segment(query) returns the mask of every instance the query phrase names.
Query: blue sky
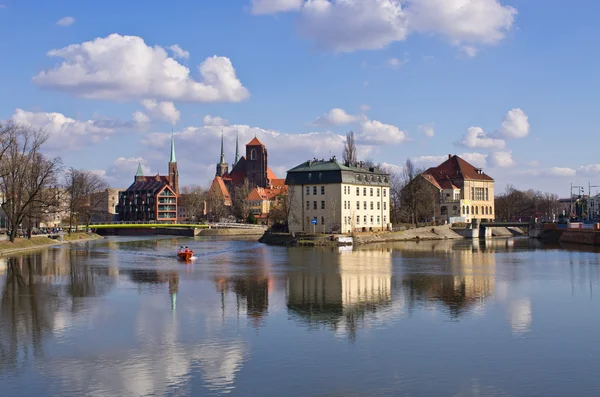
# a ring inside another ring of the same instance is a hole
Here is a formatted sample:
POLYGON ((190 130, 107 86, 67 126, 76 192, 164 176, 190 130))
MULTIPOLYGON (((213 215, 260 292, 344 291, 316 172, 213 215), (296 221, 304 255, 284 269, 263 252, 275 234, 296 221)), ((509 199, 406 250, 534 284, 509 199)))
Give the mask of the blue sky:
POLYGON ((400 167, 408 157, 424 168, 436 164, 450 153, 462 155, 496 179, 498 192, 509 182, 522 189, 533 188, 568 195, 569 183, 599 185, 600 161, 595 157, 600 118, 595 99, 600 89, 597 28, 594 17, 600 9, 598 1, 582 0, 572 5, 557 1, 505 0, 215 0, 143 3, 104 1, 101 7, 79 1, 44 2, 0 0, 0 50, 4 57, 0 65, 0 120, 13 120, 46 129, 50 135, 46 152, 62 157, 66 165, 99 171, 114 186, 128 186, 140 161, 148 173, 167 173, 169 131, 175 129, 178 160, 182 183, 205 185, 213 178, 221 133, 226 137, 226 160, 232 162, 236 134, 242 144, 257 136, 269 148, 269 164, 278 176, 305 159, 341 154, 343 134, 352 129, 357 133, 361 157, 400 167))

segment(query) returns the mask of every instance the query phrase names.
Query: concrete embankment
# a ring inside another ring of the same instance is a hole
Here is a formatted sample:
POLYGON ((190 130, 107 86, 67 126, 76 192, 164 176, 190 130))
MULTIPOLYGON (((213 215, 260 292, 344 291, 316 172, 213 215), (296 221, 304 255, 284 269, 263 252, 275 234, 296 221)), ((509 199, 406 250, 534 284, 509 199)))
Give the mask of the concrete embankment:
POLYGON ((156 228, 110 228, 98 229, 97 233, 106 236, 144 236, 163 235, 188 237, 203 236, 260 236, 265 232, 265 228, 258 227, 254 228, 198 228, 194 229, 190 228, 158 227, 156 228))
POLYGON ((195 229, 198 231, 196 235, 199 236, 260 236, 264 234, 265 230, 264 228, 250 228, 246 229, 240 228, 233 228, 229 229, 195 229))
POLYGON ((32 239, 20 238, 16 239, 14 243, 7 241, 0 242, 0 256, 4 256, 12 254, 48 248, 49 247, 63 244, 79 242, 101 239, 104 238, 94 233, 77 232, 70 235, 66 234, 63 236, 64 240, 53 239, 46 237, 32 237, 32 239))

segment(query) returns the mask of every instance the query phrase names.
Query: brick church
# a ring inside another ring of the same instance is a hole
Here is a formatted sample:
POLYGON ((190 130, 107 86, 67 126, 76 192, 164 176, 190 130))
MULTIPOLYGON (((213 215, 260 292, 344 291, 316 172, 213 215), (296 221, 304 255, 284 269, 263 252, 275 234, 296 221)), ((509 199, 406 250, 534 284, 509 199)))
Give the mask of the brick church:
POLYGON ((242 184, 247 180, 251 189, 252 189, 247 199, 251 201, 251 212, 258 218, 264 217, 268 211, 268 204, 262 202, 268 202, 285 190, 285 179, 277 178, 268 165, 268 154, 267 149, 263 143, 256 137, 246 144, 246 152, 245 156, 239 157, 239 143, 236 137, 236 142, 235 159, 231 171, 225 160, 223 136, 221 138, 221 148, 220 161, 216 166, 216 173, 209 191, 221 195, 226 206, 231 206, 231 190, 234 186, 242 184), (257 196, 261 200, 254 200, 257 196))
POLYGON ((119 194, 119 202, 117 206, 118 218, 121 221, 157 221, 171 223, 176 223, 177 219, 177 201, 179 193, 179 175, 175 153, 174 138, 172 134, 171 139, 171 150, 170 159, 168 165, 168 176, 162 175, 144 176, 141 165, 139 164, 133 183, 124 191, 119 194))

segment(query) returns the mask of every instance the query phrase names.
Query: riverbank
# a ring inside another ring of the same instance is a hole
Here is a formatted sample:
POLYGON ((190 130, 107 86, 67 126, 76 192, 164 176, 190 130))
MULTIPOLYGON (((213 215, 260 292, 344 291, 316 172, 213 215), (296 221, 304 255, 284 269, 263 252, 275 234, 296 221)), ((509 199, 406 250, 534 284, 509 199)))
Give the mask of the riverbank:
MULTIPOLYGON (((390 232, 357 233, 353 235, 353 244, 358 245, 371 244, 376 243, 410 241, 433 240, 463 239, 464 237, 452 230, 448 224, 443 226, 433 226, 410 229, 404 231, 390 232)), ((258 241, 267 245, 290 246, 335 246, 346 245, 334 239, 329 235, 318 235, 298 234, 294 235, 287 233, 272 233, 266 232, 258 241)))
POLYGON ((94 233, 76 232, 77 233, 65 234, 63 241, 46 237, 32 237, 32 239, 22 238, 17 238, 14 243, 9 241, 0 241, 0 256, 32 250, 45 248, 56 245, 75 242, 102 239, 103 237, 94 233))

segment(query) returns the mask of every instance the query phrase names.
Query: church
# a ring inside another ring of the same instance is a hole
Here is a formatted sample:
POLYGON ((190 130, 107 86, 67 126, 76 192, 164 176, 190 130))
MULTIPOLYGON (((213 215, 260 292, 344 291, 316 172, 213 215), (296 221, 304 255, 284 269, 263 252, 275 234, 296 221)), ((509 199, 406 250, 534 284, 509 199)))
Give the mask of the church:
POLYGON ((245 145, 246 151, 245 156, 239 157, 239 141, 236 136, 235 158, 231 170, 225 160, 224 147, 224 139, 222 135, 221 144, 220 162, 216 165, 216 173, 208 193, 216 194, 221 197, 225 206, 232 207, 232 190, 235 186, 244 184, 246 180, 251 190, 246 199, 249 203, 251 213, 260 220, 267 217, 269 210, 269 203, 278 195, 285 191, 285 179, 277 178, 268 165, 268 156, 267 147, 255 137, 245 145))
POLYGON ((119 201, 117 207, 118 219, 121 221, 156 221, 170 223, 176 223, 177 219, 177 201, 179 193, 179 176, 175 152, 174 138, 171 134, 171 150, 170 159, 168 165, 168 176, 162 175, 144 176, 141 165, 139 164, 133 183, 124 191, 119 193, 119 201))

